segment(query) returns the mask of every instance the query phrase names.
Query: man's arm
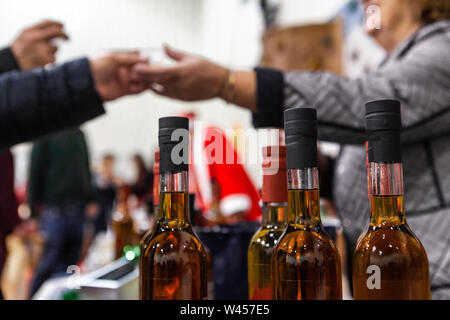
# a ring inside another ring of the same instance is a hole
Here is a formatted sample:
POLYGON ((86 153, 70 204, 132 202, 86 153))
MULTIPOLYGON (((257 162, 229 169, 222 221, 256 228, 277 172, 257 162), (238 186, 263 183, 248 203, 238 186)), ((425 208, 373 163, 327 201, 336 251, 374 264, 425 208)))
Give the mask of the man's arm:
POLYGON ((80 59, 54 68, 50 70, 39 69, 23 72, 11 72, 0 76, 0 148, 25 141, 66 128, 77 126, 105 112, 103 106, 102 100, 95 88, 90 69, 89 61, 85 59, 80 59))
POLYGON ((0 74, 3 73, 19 69, 19 67, 14 55, 10 48, 5 48, 1 50, 0 51, 0 74))
POLYGON ((140 57, 138 52, 115 52, 93 59, 80 59, 49 69, 35 69, 31 71, 19 72, 15 71, 0 75, 0 149, 18 143, 30 140, 68 128, 78 126, 86 121, 104 113, 103 102, 110 101, 126 95, 139 93, 145 90, 145 84, 136 77, 133 70, 135 64, 148 62, 140 57))

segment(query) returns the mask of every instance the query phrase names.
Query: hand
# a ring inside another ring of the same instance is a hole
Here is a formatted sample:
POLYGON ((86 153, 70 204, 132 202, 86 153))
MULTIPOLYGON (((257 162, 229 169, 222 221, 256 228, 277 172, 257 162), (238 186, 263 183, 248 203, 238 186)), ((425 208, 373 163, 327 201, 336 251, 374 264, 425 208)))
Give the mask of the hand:
POLYGON ((92 73, 96 89, 104 102, 116 99, 125 95, 140 93, 146 89, 146 85, 137 75, 133 68, 138 63, 148 63, 148 61, 140 57, 139 52, 130 51, 128 52, 112 52, 107 54, 90 60, 92 73))
POLYGON ((158 94, 168 97, 186 101, 203 100, 218 97, 222 94, 222 90, 227 79, 229 71, 227 69, 199 57, 182 53, 165 46, 164 49, 167 55, 172 59, 178 62, 176 65, 167 67, 144 64, 137 65, 135 69, 139 76, 146 81, 149 88, 158 94), (159 89, 156 85, 155 84, 159 85, 159 89))
POLYGON ((67 40, 68 38, 67 34, 63 31, 63 26, 61 23, 53 21, 46 21, 23 30, 11 45, 11 49, 16 59, 21 70, 27 70, 46 65, 46 64, 55 62, 55 54, 58 48, 54 44, 52 40, 60 38, 67 40))

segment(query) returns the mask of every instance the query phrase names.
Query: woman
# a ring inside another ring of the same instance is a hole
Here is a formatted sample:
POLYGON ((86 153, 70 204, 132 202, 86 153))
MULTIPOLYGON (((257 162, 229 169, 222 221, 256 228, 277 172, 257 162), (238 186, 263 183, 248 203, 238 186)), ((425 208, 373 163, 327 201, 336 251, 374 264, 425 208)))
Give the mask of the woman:
POLYGON ((134 183, 131 187, 132 193, 138 197, 140 201, 148 199, 145 198, 152 198, 153 193, 153 172, 147 170, 144 160, 140 154, 135 154, 132 159, 136 172, 136 179, 134 183))
POLYGON ((365 157, 364 102, 384 98, 395 98, 401 100, 404 130, 403 141, 406 207, 408 222, 426 248, 430 264, 431 281, 434 299, 450 298, 450 203, 450 176, 449 172, 450 148, 450 37, 450 2, 446 0, 363 0, 366 11, 374 12, 365 18, 370 22, 378 20, 372 15, 381 12, 381 26, 367 31, 387 52, 387 57, 377 71, 356 79, 351 79, 324 72, 283 72, 259 68, 254 71, 231 71, 200 58, 166 49, 168 55, 180 63, 170 67, 145 66, 141 65, 136 68, 149 82, 160 84, 152 89, 161 95, 187 101, 218 97, 254 112, 254 125, 259 126, 282 122, 283 107, 316 107, 318 114, 320 139, 341 143, 343 148, 334 168, 333 191, 334 201, 343 220, 346 234, 353 246, 367 224, 369 208, 366 179, 365 157), (381 10, 366 10, 371 5, 378 5, 381 10))

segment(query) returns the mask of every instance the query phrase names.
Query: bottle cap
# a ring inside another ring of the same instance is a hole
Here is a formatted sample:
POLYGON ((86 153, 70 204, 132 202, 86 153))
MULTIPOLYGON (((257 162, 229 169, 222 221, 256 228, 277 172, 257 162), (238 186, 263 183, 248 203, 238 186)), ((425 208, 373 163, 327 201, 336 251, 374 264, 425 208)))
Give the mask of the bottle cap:
POLYGON ((159 168, 161 173, 168 172, 173 172, 188 171, 188 158, 189 136, 189 122, 188 118, 180 117, 165 117, 159 119, 159 132, 160 162, 159 168))
POLYGON ((282 203, 287 202, 287 181, 286 158, 286 146, 281 146, 268 146, 263 148, 263 165, 262 163, 263 173, 262 200, 267 203, 269 202, 282 203))
POLYGON ((287 169, 297 169, 315 167, 317 166, 317 115, 315 109, 307 108, 292 108, 285 111, 284 115, 285 123, 285 138, 287 149, 287 169))
POLYGON ((395 163, 399 163, 402 161, 401 152, 401 132, 402 128, 401 119, 401 103, 397 100, 377 100, 366 103, 366 129, 368 140, 368 154, 369 162, 395 163))

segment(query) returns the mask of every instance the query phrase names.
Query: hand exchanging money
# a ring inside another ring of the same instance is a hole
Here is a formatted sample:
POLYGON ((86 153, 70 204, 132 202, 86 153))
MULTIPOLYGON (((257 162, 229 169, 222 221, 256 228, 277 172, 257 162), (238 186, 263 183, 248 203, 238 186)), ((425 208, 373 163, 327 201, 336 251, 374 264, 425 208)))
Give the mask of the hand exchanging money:
POLYGON ((185 101, 204 100, 220 96, 222 93, 224 84, 226 81, 229 71, 227 69, 198 56, 190 55, 177 51, 165 46, 164 51, 169 57, 177 62, 177 65, 167 66, 162 66, 146 64, 138 64, 135 69, 138 75, 148 83, 149 88, 158 94, 168 97, 185 101))
POLYGON ((148 60, 140 57, 139 52, 135 51, 130 51, 128 52, 113 52, 105 54, 96 58, 90 59, 92 73, 96 89, 104 102, 113 100, 128 94, 137 94, 147 89, 147 85, 137 74, 134 68, 137 64, 148 64, 148 60))

